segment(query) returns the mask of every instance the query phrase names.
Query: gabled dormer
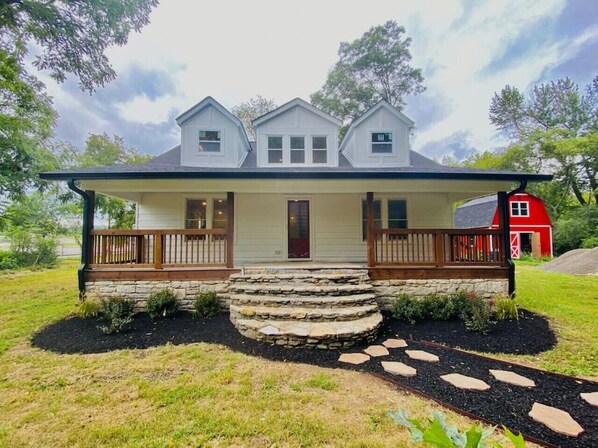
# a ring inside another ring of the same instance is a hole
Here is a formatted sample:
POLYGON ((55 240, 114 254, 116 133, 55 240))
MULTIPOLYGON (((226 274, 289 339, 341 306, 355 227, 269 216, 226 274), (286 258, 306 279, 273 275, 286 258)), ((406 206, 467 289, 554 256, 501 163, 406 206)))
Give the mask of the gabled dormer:
POLYGON ((240 120, 219 103, 211 97, 206 98, 176 118, 177 123, 181 129, 181 165, 185 166, 214 167, 240 167, 251 148, 246 134, 240 120))
POLYGON ((338 136, 339 128, 342 122, 301 99, 297 98, 254 120, 253 124, 255 129, 257 141, 257 164, 261 167, 330 167, 338 166, 338 136))
POLYGON ((354 167, 401 167, 410 165, 409 134, 414 122, 383 99, 352 123, 339 149, 354 167))

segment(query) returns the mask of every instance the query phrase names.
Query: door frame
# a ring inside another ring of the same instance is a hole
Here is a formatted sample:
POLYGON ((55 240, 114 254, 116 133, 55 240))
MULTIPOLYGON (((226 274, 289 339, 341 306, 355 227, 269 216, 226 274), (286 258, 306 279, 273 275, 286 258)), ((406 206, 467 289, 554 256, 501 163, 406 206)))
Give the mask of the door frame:
POLYGON ((312 195, 299 195, 295 196, 285 196, 284 201, 285 212, 284 215, 284 259, 287 261, 292 262, 313 261, 314 259, 314 199, 312 195), (304 201, 308 202, 309 222, 309 244, 310 258, 289 258, 289 230, 288 226, 289 216, 288 217, 289 209, 289 203, 295 201, 304 201))

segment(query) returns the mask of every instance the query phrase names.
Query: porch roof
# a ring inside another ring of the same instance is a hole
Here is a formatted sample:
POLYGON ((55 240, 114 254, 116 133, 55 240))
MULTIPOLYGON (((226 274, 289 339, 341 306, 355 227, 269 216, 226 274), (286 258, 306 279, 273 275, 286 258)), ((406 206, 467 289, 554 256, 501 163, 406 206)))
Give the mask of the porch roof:
POLYGON ((256 151, 249 152, 243 164, 240 168, 198 167, 180 165, 180 146, 178 146, 144 164, 92 167, 41 173, 41 178, 48 180, 63 180, 74 179, 78 180, 107 179, 247 179, 255 178, 260 179, 437 179, 520 181, 546 181, 552 179, 552 175, 496 170, 491 170, 444 166, 414 151, 411 151, 411 166, 401 167, 373 167, 364 168, 354 167, 340 152, 339 167, 258 167, 256 161, 256 151))

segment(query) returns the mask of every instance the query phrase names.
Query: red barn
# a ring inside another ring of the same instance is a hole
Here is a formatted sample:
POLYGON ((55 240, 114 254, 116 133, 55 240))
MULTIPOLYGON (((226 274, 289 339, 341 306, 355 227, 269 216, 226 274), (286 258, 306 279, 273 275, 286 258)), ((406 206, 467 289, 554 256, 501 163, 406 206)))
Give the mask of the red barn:
MULTIPOLYGON (((552 224, 543 202, 541 199, 528 193, 519 193, 509 197, 511 253, 513 259, 518 259, 521 253, 529 253, 535 256, 552 256, 552 224)), ((498 228, 497 195, 475 199, 455 209, 454 222, 454 228, 498 228)))

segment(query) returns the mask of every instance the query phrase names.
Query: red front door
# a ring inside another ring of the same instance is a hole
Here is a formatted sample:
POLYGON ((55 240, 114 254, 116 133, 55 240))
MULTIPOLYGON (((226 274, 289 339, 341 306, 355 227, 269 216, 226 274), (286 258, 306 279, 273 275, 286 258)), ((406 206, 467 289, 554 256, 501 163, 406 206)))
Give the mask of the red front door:
POLYGON ((309 201, 305 200, 292 200, 288 202, 288 259, 310 259, 310 254, 309 201))

